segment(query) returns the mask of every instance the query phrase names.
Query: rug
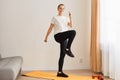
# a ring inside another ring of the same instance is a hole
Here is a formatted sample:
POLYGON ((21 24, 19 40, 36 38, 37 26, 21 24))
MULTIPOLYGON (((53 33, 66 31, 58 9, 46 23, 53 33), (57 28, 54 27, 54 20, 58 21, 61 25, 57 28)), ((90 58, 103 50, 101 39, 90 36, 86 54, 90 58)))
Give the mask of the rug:
POLYGON ((35 78, 43 78, 49 80, 99 80, 97 79, 92 79, 92 77, 88 76, 81 76, 69 75, 69 77, 68 78, 58 77, 57 78, 56 73, 49 72, 39 71, 31 71, 33 72, 29 72, 22 75, 25 76, 35 78))

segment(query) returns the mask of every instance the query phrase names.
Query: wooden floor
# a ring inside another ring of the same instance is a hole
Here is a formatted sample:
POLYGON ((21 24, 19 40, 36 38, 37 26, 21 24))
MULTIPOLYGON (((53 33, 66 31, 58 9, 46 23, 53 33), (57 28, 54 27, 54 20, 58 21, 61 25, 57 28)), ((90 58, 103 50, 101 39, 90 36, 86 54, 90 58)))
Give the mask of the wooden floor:
MULTIPOLYGON (((91 76, 92 74, 93 73, 89 70, 67 70, 69 71, 64 71, 65 73, 70 74, 82 76, 91 76)), ((41 79, 33 78, 22 76, 21 76, 17 79, 20 80, 47 80, 45 79, 41 79)), ((105 76, 104 80, 111 80, 113 79, 106 78, 105 76)), ((47 71, 50 72, 57 72, 55 71, 47 71)), ((26 73, 26 71, 21 72, 24 73, 26 73)))

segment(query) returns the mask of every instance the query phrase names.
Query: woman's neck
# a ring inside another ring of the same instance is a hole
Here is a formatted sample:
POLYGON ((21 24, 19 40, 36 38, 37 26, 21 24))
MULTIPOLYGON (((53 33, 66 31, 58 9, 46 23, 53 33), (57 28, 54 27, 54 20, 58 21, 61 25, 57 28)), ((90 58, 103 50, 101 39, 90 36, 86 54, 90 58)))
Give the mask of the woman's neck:
POLYGON ((58 13, 58 16, 63 16, 63 14, 62 13, 58 13))

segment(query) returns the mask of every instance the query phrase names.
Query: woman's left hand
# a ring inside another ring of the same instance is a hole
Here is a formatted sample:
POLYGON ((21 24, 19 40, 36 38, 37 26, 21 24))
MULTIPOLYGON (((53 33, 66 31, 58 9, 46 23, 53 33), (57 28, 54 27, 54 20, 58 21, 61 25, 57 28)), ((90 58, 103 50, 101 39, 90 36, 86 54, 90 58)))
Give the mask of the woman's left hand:
POLYGON ((69 17, 71 17, 71 12, 69 10, 69 17))

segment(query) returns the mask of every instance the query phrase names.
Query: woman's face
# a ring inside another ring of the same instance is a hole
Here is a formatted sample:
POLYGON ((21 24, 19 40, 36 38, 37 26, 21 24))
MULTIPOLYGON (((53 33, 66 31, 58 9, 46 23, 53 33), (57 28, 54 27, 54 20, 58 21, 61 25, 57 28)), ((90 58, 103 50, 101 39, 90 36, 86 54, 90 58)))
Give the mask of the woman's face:
POLYGON ((59 14, 60 13, 64 12, 65 6, 61 5, 58 9, 59 14))

